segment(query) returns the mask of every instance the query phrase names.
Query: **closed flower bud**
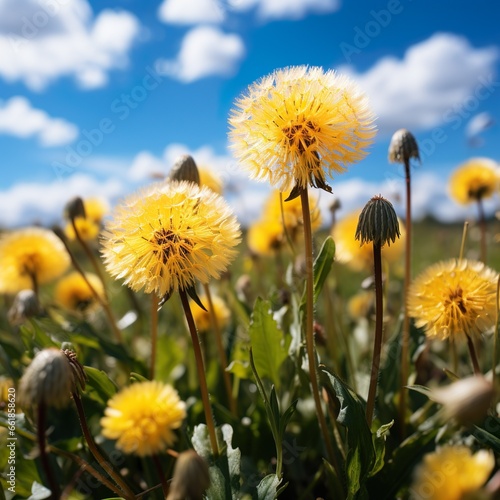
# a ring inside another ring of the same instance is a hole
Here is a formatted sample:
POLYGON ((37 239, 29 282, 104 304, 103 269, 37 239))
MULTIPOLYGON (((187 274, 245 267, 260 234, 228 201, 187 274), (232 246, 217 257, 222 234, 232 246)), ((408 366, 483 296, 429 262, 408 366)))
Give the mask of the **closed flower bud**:
POLYGON ((55 348, 47 348, 37 353, 31 363, 27 368, 19 383, 19 403, 22 407, 27 408, 42 404, 59 409, 67 406, 70 400, 70 395, 74 387, 74 379, 73 372, 66 354, 60 350, 55 348))
POLYGON ((183 500, 187 499, 194 500, 203 500, 205 491, 209 488, 210 480, 207 462, 193 450, 187 450, 179 455, 175 467, 169 494, 166 500, 183 500))
POLYGON ((381 247, 385 244, 389 245, 395 241, 400 235, 399 225, 397 216, 391 203, 381 196, 375 196, 364 207, 359 217, 355 235, 355 240, 360 240, 361 244, 370 242, 381 247))
POLYGON ((170 172, 169 177, 170 180, 187 181, 200 185, 200 178, 198 169, 196 164, 192 156, 188 155, 182 155, 177 159, 170 172))
POLYGON ((37 294, 32 290, 26 289, 20 291, 16 296, 10 309, 7 314, 9 322, 14 326, 22 324, 28 319, 42 314, 43 310, 38 300, 37 294))
POLYGON ((68 220, 73 220, 79 217, 85 218, 86 216, 84 204, 83 200, 79 197, 75 197, 68 202, 65 207, 65 214, 68 220))
POLYGON ((410 158, 415 158, 420 161, 419 149, 415 138, 412 133, 405 129, 400 129, 394 133, 391 139, 389 147, 389 161, 392 163, 405 163, 409 162, 410 158))

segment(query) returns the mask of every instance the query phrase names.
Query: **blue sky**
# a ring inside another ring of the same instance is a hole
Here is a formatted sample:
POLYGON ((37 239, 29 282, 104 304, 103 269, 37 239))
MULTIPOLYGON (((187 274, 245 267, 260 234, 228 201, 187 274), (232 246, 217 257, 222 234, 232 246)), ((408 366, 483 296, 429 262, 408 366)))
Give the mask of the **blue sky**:
MULTIPOLYGON (((72 195, 105 197, 111 203, 152 179, 151 174, 166 174, 179 154, 191 153, 197 162, 217 170, 227 186, 227 197, 244 223, 258 215, 259 201, 265 197, 269 186, 251 181, 240 171, 227 150, 227 119, 236 97, 255 80, 281 67, 302 64, 315 65, 349 74, 369 96, 376 115, 379 132, 367 158, 331 181, 335 196, 340 199, 344 212, 362 206, 372 195, 382 193, 400 209, 403 186, 401 168, 387 163, 387 150, 391 134, 403 126, 413 132, 420 144, 423 160, 414 170, 414 211, 419 217, 429 212, 446 221, 475 216, 475 207, 458 207, 446 194, 449 172, 473 156, 488 157, 497 161, 500 108, 500 37, 498 26, 500 3, 483 0, 472 2, 413 0, 364 1, 330 0, 166 0, 162 1, 0 0, 0 149, 2 156, 0 187, 0 227, 12 227, 36 222, 51 223, 59 221, 64 204, 72 195)), ((320 198, 325 210, 333 199, 325 193, 320 198)), ((489 203, 488 210, 498 209, 498 197, 489 203)))

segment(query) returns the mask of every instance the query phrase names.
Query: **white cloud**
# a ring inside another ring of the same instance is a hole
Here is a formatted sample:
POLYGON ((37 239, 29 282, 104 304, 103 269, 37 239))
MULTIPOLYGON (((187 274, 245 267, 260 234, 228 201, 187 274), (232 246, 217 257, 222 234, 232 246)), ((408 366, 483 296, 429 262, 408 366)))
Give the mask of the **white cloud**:
POLYGON ((36 137, 42 146, 47 147, 64 145, 73 141, 78 136, 78 128, 73 124, 63 119, 50 117, 45 111, 38 109, 32 107, 30 102, 24 97, 20 96, 16 96, 3 103, 0 100, 0 134, 7 134, 22 138, 36 137))
POLYGON ((243 56, 245 51, 242 39, 237 34, 226 34, 214 27, 206 26, 199 26, 189 31, 182 41, 179 53, 175 60, 157 60, 156 67, 158 73, 170 76, 184 82, 190 82, 213 75, 230 76, 236 72, 237 65, 243 56))
POLYGON ((102 86, 107 82, 109 70, 125 67, 127 61, 127 55, 135 38, 139 32, 139 22, 134 15, 126 11, 104 10, 94 19, 88 0, 67 0, 63 2, 38 2, 34 0, 0 0, 0 76, 9 82, 23 81, 31 90, 40 90, 56 79, 65 76, 74 77, 82 88, 93 88, 102 86))
POLYGON ((218 0, 163 0, 158 10, 158 15, 161 21, 167 23, 185 25, 205 23, 218 23, 223 21, 225 17, 224 10, 218 0))
POLYGON ((332 12, 338 10, 340 6, 340 0, 234 0, 230 5, 236 10, 245 11, 252 8, 256 8, 258 16, 264 20, 285 19, 301 19, 309 13, 321 13, 332 12))
POLYGON ((128 171, 128 176, 131 181, 140 181, 153 178, 159 175, 166 175, 166 163, 147 151, 142 151, 135 156, 132 162, 132 164, 128 171))
POLYGON ((123 184, 115 178, 111 178, 103 182, 85 174, 75 174, 60 181, 45 184, 37 183, 20 183, 0 193, 0 227, 12 227, 37 223, 47 224, 60 223, 65 205, 73 196, 88 197, 101 197, 109 202, 124 193, 125 189, 123 184))
POLYGON ((465 38, 447 33, 438 33, 426 40, 409 48, 401 60, 389 55, 380 60, 370 69, 364 73, 357 73, 347 66, 339 70, 349 73, 369 95, 374 110, 378 116, 378 125, 382 133, 389 134, 402 127, 415 131, 429 128, 456 120, 462 107, 475 101, 476 107, 494 91, 495 86, 491 81, 494 74, 494 66, 499 54, 498 50, 493 47, 474 49, 465 38))

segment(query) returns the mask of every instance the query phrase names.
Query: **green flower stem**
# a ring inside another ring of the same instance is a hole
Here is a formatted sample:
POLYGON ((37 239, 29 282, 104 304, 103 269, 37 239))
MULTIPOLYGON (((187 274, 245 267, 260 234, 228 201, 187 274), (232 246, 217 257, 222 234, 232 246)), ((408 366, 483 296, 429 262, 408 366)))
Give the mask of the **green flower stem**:
POLYGON ((159 477, 160 479, 162 489, 164 497, 167 498, 169 493, 169 485, 166 479, 161 462, 158 456, 158 455, 155 454, 151 456, 153 461, 159 477))
POLYGON ((466 334, 467 339, 467 343, 473 367, 474 373, 474 374, 478 376, 482 376, 482 374, 477 356, 476 350, 473 341, 470 336, 466 334))
POLYGON ((381 250, 381 244, 374 242, 373 245, 374 267, 375 291, 376 299, 375 310, 376 308, 375 329, 374 346, 368 396, 367 400, 366 415, 368 426, 371 428, 374 413, 377 385, 380 362, 383 331, 383 300, 382 277, 381 250))
POLYGON ((192 314, 186 290, 179 290, 181 300, 192 341, 196 362, 204 411, 213 453, 216 458, 219 454, 214 421, 209 395, 199 337, 192 314))
POLYGON ((74 401, 83 435, 90 451, 99 464, 114 481, 122 491, 121 495, 127 500, 132 500, 136 497, 134 493, 119 473, 115 471, 109 462, 105 459, 94 440, 92 435, 88 427, 83 406, 79 394, 73 391, 72 395, 73 401, 74 401))
POLYGON ((407 301, 408 291, 411 280, 411 269, 412 257, 411 253, 412 247, 412 222, 411 199, 411 175, 409 158, 405 158, 404 163, 405 167, 406 189, 406 226, 405 259, 405 269, 403 303, 403 321, 401 347, 401 375, 399 401, 399 409, 400 431, 401 437, 404 438, 406 433, 407 386, 409 373, 409 352, 410 330, 410 319, 408 313, 407 301))
POLYGON ((159 312, 158 310, 159 300, 157 295, 153 293, 151 296, 151 349, 150 372, 150 380, 154 380, 155 376, 155 370, 157 349, 158 327, 158 318, 159 312))
POLYGON ((216 316, 210 289, 209 284, 204 284, 204 289, 207 300, 211 326, 214 333, 223 376, 224 384, 231 413, 235 416, 239 415, 236 400, 233 395, 231 379, 229 372, 225 369, 228 367, 228 362, 222 339, 221 329, 216 316))
POLYGON ((46 414, 46 407, 44 402, 42 399, 37 408, 37 439, 41 463, 46 476, 51 493, 51 498, 56 500, 60 498, 60 489, 52 470, 46 448, 45 430, 46 424, 45 420, 46 414))
POLYGON ((483 203, 481 198, 478 198, 477 201, 479 216, 480 238, 480 251, 481 261, 486 264, 487 256, 487 246, 486 239, 487 231, 486 220, 483 203))
MULTIPOLYGON (((313 318, 314 310, 314 285, 312 231, 308 193, 307 187, 301 190, 301 200, 305 246, 306 276, 306 331, 305 336, 308 359, 309 373, 318 421, 330 462, 335 464, 335 457, 321 401, 320 391, 318 381, 318 368, 317 364, 314 340, 313 318)), ((340 471, 337 472, 341 478, 340 471)))

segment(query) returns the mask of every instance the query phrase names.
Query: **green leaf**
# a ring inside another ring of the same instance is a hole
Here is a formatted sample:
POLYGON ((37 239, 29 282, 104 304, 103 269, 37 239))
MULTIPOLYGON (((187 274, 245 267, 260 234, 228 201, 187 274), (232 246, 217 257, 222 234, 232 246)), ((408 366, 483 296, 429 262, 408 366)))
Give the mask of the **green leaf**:
POLYGON ((500 419, 496 418, 497 417, 488 416, 484 421, 481 426, 475 425, 474 426, 472 433, 477 440, 483 444, 489 447, 497 453, 500 453, 500 419), (496 434, 492 433, 492 432, 496 431, 496 434))
POLYGON ((85 366, 84 369, 88 378, 85 393, 90 397, 100 402, 105 406, 107 402, 116 392, 117 388, 105 372, 89 366, 85 366))
POLYGON ((269 474, 263 478, 257 486, 257 500, 272 500, 276 499, 277 489, 281 480, 277 476, 273 474, 269 474))
POLYGON ((130 381, 131 383, 140 382, 145 382, 150 380, 147 378, 135 372, 131 372, 130 375, 130 381))
POLYGON ((325 240, 314 262, 313 268, 314 278, 314 300, 317 301, 325 281, 331 269, 335 253, 335 244, 331 236, 328 236, 325 240))
POLYGON ((375 452, 375 461, 372 467, 369 475, 370 477, 374 475, 382 469, 384 465, 385 451, 386 436, 389 431, 393 425, 395 421, 392 421, 387 424, 382 425, 373 436, 373 445, 375 452))
POLYGON ((424 386, 418 385, 411 385, 413 386, 408 386, 408 389, 412 390, 423 395, 427 397, 431 400, 434 400, 432 393, 432 391, 428 388, 424 386))
POLYGON ((371 431, 366 421, 365 408, 361 398, 336 376, 323 369, 321 373, 322 381, 329 392, 337 398, 340 404, 340 410, 337 420, 342 426, 346 427, 347 445, 346 467, 348 490, 348 499, 353 499, 362 488, 375 461, 375 452, 373 444, 371 431))
POLYGON ((279 369, 287 356, 287 351, 284 344, 284 336, 282 331, 278 328, 277 324, 272 315, 269 302, 263 300, 258 298, 255 305, 250 324, 249 332, 256 369, 261 377, 267 377, 278 389, 280 385, 279 369))

